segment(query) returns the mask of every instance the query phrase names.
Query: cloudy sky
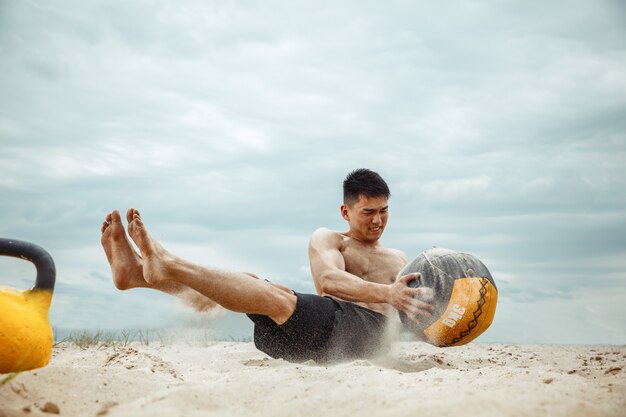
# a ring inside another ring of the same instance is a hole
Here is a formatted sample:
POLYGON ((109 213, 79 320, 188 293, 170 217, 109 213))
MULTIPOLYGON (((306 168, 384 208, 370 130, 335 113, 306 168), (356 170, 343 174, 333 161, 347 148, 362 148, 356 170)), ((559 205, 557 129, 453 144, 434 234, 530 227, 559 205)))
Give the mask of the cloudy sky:
MULTIPOLYGON (((0 0, 0 235, 36 242, 51 251, 59 273, 50 319, 55 328, 125 329, 209 325, 236 337, 249 335, 252 327, 243 316, 228 315, 215 320, 197 316, 173 298, 148 290, 119 292, 112 286, 108 264, 99 244, 101 219, 112 209, 140 208, 153 234, 172 252, 199 263, 252 271, 300 291, 314 292, 308 265, 307 248, 310 233, 321 225, 343 231, 347 228, 339 213, 342 181, 348 171, 365 166, 381 173, 392 189, 390 220, 382 244, 403 250, 412 258, 433 245, 474 253, 490 268, 501 294, 494 323, 479 341, 517 343, 626 343, 626 5, 620 1, 589 0, 540 2, 410 1, 281 2, 277 1, 22 1, 0 0)), ((1 284, 25 289, 32 285, 34 269, 21 260, 0 258, 1 284)))

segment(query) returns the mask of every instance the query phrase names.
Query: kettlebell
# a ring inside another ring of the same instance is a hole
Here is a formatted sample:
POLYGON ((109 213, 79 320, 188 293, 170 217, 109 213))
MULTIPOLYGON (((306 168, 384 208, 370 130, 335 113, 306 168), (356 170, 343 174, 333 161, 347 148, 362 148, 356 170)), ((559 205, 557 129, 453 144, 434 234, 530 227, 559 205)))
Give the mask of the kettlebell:
POLYGON ((39 368, 47 365, 51 355, 53 339, 52 329, 49 322, 48 313, 52 298, 56 275, 54 262, 49 253, 39 246, 31 243, 13 239, 0 238, 0 255, 17 257, 31 262, 35 265, 37 272, 36 281, 33 289, 22 291, 8 287, 0 287, 0 374, 17 372, 39 368))

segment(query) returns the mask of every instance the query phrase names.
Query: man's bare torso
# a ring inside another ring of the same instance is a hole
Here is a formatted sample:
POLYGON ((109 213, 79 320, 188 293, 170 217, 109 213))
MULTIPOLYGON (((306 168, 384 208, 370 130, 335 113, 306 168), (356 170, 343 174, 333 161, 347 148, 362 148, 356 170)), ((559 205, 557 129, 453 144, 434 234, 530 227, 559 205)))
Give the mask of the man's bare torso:
MULTIPOLYGON (((338 233, 342 238, 341 244, 339 249, 344 259, 346 271, 366 281, 384 284, 390 284, 394 282, 400 270, 406 265, 408 261, 405 255, 400 251, 395 249, 385 248, 381 244, 374 246, 365 244, 342 233, 338 233)), ((392 308, 389 304, 379 303, 368 303, 360 302, 356 304, 384 314, 388 314, 392 308)))

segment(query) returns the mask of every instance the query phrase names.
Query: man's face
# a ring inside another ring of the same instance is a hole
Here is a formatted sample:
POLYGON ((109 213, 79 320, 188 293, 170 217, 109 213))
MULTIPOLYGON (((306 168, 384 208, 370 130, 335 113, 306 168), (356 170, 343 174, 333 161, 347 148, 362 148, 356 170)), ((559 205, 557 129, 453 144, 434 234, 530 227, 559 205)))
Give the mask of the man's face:
POLYGON ((350 236, 359 240, 367 242, 375 242, 381 237, 387 222, 388 216, 388 201, 386 197, 368 197, 361 195, 358 201, 350 206, 344 204, 341 207, 342 217, 348 221, 350 228, 350 236))

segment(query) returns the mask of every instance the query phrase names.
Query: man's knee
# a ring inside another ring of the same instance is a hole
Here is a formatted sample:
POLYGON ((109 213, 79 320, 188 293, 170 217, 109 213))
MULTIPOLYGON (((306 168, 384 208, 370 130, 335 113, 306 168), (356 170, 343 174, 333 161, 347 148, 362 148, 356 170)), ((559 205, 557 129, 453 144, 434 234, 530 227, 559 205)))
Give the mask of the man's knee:
POLYGON ((270 282, 271 285, 289 294, 294 294, 294 292, 288 287, 281 284, 270 282))
POLYGON ((275 303, 276 310, 268 316, 277 324, 280 325, 286 322, 293 314, 296 308, 297 298, 293 291, 283 286, 278 286, 271 284, 274 289, 275 303))

